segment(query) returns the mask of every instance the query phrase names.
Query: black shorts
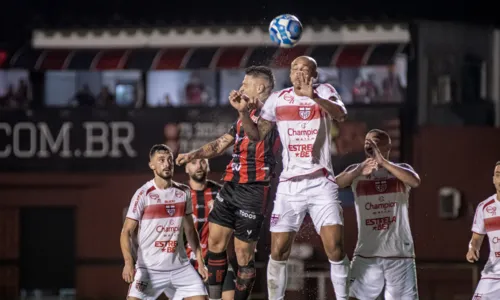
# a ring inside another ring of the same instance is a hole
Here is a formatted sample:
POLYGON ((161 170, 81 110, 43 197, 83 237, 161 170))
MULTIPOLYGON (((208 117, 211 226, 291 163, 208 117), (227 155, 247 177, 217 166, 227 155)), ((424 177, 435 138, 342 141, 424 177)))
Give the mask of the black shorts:
POLYGON ((258 241, 260 232, 265 216, 265 209, 269 188, 269 183, 259 183, 239 184, 231 182, 225 182, 222 188, 216 198, 213 209, 209 214, 208 221, 234 230, 234 236, 242 241, 249 242, 258 241))

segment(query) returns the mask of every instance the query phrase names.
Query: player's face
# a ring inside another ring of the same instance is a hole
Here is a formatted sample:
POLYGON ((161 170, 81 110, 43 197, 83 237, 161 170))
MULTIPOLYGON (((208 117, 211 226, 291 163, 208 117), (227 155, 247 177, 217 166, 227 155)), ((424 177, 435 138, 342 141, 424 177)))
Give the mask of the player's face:
POLYGON ((497 191, 500 191, 500 165, 495 167, 493 178, 493 182, 497 191))
POLYGON ((203 182, 206 178, 208 171, 208 164, 206 159, 196 159, 186 164, 186 173, 188 173, 189 177, 195 181, 199 182, 203 182))
POLYGON ((376 133, 370 133, 366 135, 364 147, 367 157, 373 157, 373 150, 370 145, 368 141, 369 140, 373 140, 379 149, 382 155, 387 157, 390 150, 390 146, 387 142, 383 142, 378 138, 376 133))
POLYGON ((239 92, 248 96, 252 98, 257 97, 258 97, 259 93, 259 86, 261 82, 256 78, 252 76, 246 75, 245 76, 241 86, 239 90, 239 92))
POLYGON ((171 179, 173 175, 174 167, 173 156, 171 152, 165 151, 158 151, 151 157, 150 162, 150 168, 154 171, 155 175, 167 180, 171 179))
POLYGON ((304 73, 307 81, 311 77, 317 78, 317 72, 315 64, 310 60, 305 58, 301 58, 299 57, 292 62, 290 74, 290 79, 294 87, 298 87, 300 84, 299 79, 299 75, 300 73, 304 73))

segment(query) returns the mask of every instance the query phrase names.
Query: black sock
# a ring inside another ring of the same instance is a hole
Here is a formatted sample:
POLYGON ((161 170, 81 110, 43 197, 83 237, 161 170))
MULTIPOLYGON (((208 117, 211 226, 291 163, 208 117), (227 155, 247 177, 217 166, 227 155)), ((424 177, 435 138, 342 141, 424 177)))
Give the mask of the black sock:
POLYGON ((234 297, 234 300, 244 300, 248 299, 252 291, 255 280, 256 274, 256 270, 254 265, 254 261, 250 261, 247 266, 238 266, 238 269, 236 281, 236 285, 234 297))
POLYGON ((222 299, 222 286, 227 272, 228 266, 227 254, 226 251, 219 253, 215 253, 208 251, 207 256, 207 267, 209 276, 208 279, 208 293, 210 299, 222 299))

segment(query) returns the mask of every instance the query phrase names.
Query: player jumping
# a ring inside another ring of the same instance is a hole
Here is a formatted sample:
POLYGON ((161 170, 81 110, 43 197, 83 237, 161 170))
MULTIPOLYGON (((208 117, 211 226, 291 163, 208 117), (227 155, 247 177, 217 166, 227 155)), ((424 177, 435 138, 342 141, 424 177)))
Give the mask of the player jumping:
MULTIPOLYGON (((255 246, 258 240, 263 222, 270 179, 275 165, 275 153, 279 148, 280 144, 277 132, 270 126, 269 133, 262 141, 256 142, 251 141, 243 128, 241 120, 237 120, 227 134, 195 151, 185 154, 180 154, 176 160, 177 164, 182 164, 198 158, 210 158, 221 154, 234 143, 233 158, 226 168, 224 179, 225 183, 216 198, 213 209, 209 216, 209 249, 207 257, 209 276, 209 299, 221 299, 222 289, 228 266, 226 250, 229 239, 234 230, 234 243, 238 266, 234 299, 241 300, 248 298, 254 285, 256 273, 254 263, 255 246)), ((271 68, 259 66, 248 68, 239 91, 232 91, 229 96, 230 102, 239 101, 243 98, 257 99, 259 104, 269 97, 274 87, 274 77, 271 68)), ((248 113, 250 118, 256 123, 260 111, 260 106, 248 113)))
POLYGON ((490 254, 481 274, 481 278, 476 288, 475 293, 472 299, 491 300, 500 299, 500 247, 498 243, 500 240, 500 217, 497 215, 500 210, 500 161, 498 161, 495 166, 493 178, 493 183, 496 189, 496 193, 480 203, 477 207, 472 228, 472 238, 469 245, 469 249, 466 255, 466 259, 471 263, 478 261, 479 257, 479 252, 485 235, 487 235, 489 240, 490 254))
MULTIPOLYGON (((208 243, 209 229, 208 216, 213 207, 214 200, 222 186, 212 180, 207 180, 207 176, 209 171, 209 164, 207 159, 195 159, 186 164, 185 170, 189 177, 189 184, 193 208, 194 223, 199 235, 203 258, 206 258, 208 250, 208 243)), ((222 300, 231 300, 234 298, 235 282, 235 276, 231 265, 229 265, 227 274, 222 287, 222 300)), ((188 244, 186 251, 196 269, 198 269, 198 265, 195 253, 188 244)))
MULTIPOLYGON (((169 299, 176 300, 186 299, 191 300, 204 300, 207 294, 205 286, 202 280, 190 263, 185 251, 183 239, 183 229, 189 243, 194 248, 199 266, 204 266, 202 251, 192 216, 192 207, 190 194, 186 192, 186 187, 172 181, 174 164, 172 150, 165 145, 159 144, 152 147, 149 154, 150 159, 149 166, 154 173, 154 178, 138 189, 132 198, 120 238, 120 243, 125 263, 122 275, 123 279, 130 284, 128 295, 128 300, 140 299, 145 300, 155 300, 164 292, 169 299), (130 239, 139 224, 138 239, 137 260, 134 268, 130 239)), ((208 278, 207 269, 202 267, 197 270, 204 280, 208 278)))
MULTIPOLYGON (((245 101, 230 101, 239 112, 245 132, 253 140, 261 140, 267 138, 276 124, 283 146, 283 170, 281 174, 271 219, 271 230, 272 234, 271 251, 267 272, 269 299, 283 299, 286 287, 287 271, 286 265, 296 233, 299 229, 305 215, 309 213, 322 240, 326 253, 331 264, 331 277, 337 299, 348 299, 348 284, 349 260, 345 254, 343 244, 343 217, 341 205, 338 196, 338 188, 334 178, 330 152, 332 120, 342 121, 346 118, 347 112, 336 90, 329 84, 313 85, 313 81, 317 76, 317 65, 314 59, 306 56, 301 56, 292 61, 290 77, 293 87, 273 93, 265 103, 257 126, 252 120, 245 101)), ((255 99, 250 99, 249 104, 254 105, 255 99)))
POLYGON ((355 199, 355 205, 358 227, 358 240, 351 266, 350 300, 365 299, 375 299, 384 291, 384 300, 413 300, 418 299, 417 283, 413 240, 409 224, 408 211, 410 189, 418 187, 420 183, 419 175, 407 164, 397 164, 388 160, 391 147, 391 138, 384 130, 372 129, 365 137, 365 150, 367 158, 364 162, 350 166, 335 178, 340 188, 351 186, 355 199))

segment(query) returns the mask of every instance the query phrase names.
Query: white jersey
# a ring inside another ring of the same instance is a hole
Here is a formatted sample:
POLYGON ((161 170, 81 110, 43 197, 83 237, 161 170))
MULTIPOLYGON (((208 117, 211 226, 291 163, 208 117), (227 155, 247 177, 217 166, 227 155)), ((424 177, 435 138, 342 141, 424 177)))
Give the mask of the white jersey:
MULTIPOLYGON (((385 169, 381 168, 370 175, 357 177, 353 182, 351 187, 354 194, 358 228, 358 240, 354 255, 370 258, 372 257, 393 258, 414 258, 414 247, 413 240, 410 228, 408 212, 410 187, 398 179, 385 169)), ((406 164, 398 164, 407 169, 413 170, 412 167, 406 164)), ((349 167, 346 171, 351 170, 357 166, 355 165, 349 167)))
POLYGON ((169 271, 178 269, 190 263, 185 252, 183 237, 183 222, 184 216, 192 213, 192 206, 190 194, 186 192, 180 184, 175 183, 170 187, 166 189, 160 189, 156 187, 152 179, 136 191, 131 201, 127 216, 127 218, 139 221, 137 258, 136 267, 157 271, 169 271))
POLYGON ((472 228, 472 232, 483 235, 487 235, 489 240, 490 252, 487 262, 482 272, 482 278, 500 279, 500 207, 500 203, 495 194, 480 203, 476 210, 476 211, 472 228))
MULTIPOLYGON (((282 181, 295 177, 310 174, 322 169, 325 169, 329 174, 333 175, 333 169, 331 163, 331 149, 332 140, 331 135, 332 121, 329 115, 313 100, 307 97, 296 95, 293 87, 273 93, 266 101, 263 107, 260 117, 268 121, 276 122, 278 130, 283 147, 283 170, 280 177, 282 181)), ((328 84, 315 85, 315 93, 320 97, 324 99, 330 99, 333 97, 340 100, 340 97, 334 88, 328 84)))

